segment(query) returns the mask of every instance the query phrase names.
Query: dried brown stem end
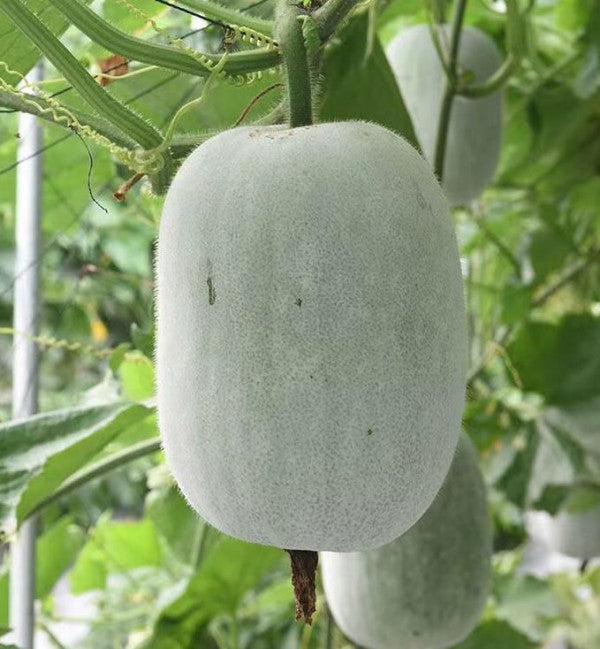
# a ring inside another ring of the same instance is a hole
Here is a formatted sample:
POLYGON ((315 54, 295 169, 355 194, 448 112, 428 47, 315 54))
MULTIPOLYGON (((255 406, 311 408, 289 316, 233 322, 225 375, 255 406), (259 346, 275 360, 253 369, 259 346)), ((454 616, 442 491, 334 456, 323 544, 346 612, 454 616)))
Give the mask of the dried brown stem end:
POLYGON ((296 611, 296 620, 303 620, 310 625, 312 621, 312 616, 316 608, 316 571, 318 563, 318 553, 314 551, 300 550, 286 550, 290 556, 292 577, 292 582, 294 590, 296 611))
POLYGON ((119 188, 115 191, 113 195, 116 200, 123 202, 125 199, 129 190, 143 178, 145 174, 137 173, 125 182, 121 184, 119 188))

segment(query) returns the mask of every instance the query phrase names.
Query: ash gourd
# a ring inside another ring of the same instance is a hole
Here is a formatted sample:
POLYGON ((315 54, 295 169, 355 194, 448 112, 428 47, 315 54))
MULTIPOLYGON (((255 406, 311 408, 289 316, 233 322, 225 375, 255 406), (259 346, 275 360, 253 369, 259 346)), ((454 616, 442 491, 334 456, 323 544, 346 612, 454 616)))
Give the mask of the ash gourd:
MULTIPOLYGON (((443 169, 443 188, 451 205, 463 205, 477 199, 493 178, 499 160, 502 132, 502 92, 498 91, 488 96, 478 98, 454 97, 451 111, 443 169)), ((387 57, 397 80, 417 137, 424 155, 432 164, 434 160, 445 74, 428 25, 416 25, 403 31, 391 42, 386 51, 387 57)), ((464 27, 461 33, 458 57, 459 72, 474 75, 473 83, 483 83, 500 67, 501 57, 495 44, 486 34, 475 28, 464 27)), ((442 46, 449 43, 451 28, 446 25, 439 31, 442 46)))
POLYGON ((378 125, 343 121, 292 129, 280 126, 239 128, 221 133, 200 146, 182 165, 167 195, 159 231, 157 275, 158 296, 157 369, 159 421, 167 462, 187 500, 204 519, 225 533, 251 542, 291 549, 298 613, 309 620, 314 607, 314 572, 318 550, 344 551, 367 550, 389 542, 410 528, 428 508, 444 480, 456 448, 465 392, 466 322, 457 246, 447 202, 428 165, 406 141, 378 125))
POLYGON ((443 486, 431 506, 417 524, 397 540, 380 548, 360 553, 323 553, 321 558, 324 589, 330 609, 339 627, 351 640, 368 649, 445 649, 464 639, 477 623, 488 593, 492 545, 492 535, 486 500, 486 493, 476 453, 467 437, 462 434, 451 468, 443 486))

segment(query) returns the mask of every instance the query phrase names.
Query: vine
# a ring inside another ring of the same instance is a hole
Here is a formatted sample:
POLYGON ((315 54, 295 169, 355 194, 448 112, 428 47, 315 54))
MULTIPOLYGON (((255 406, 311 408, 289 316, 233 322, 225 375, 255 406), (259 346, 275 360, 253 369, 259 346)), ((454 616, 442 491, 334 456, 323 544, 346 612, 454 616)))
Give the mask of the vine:
POLYGON ((162 143, 154 150, 158 156, 167 149, 170 145, 174 136, 176 126, 180 119, 190 110, 200 104, 204 101, 208 90, 213 85, 215 80, 220 77, 227 60, 228 55, 226 52, 222 57, 220 62, 214 67, 211 75, 204 85, 201 96, 187 103, 180 107, 169 124, 162 143))
MULTIPOLYGON (((49 0, 55 7, 71 20, 73 24, 91 39, 113 53, 135 60, 200 76, 208 76, 219 62, 220 57, 197 52, 178 39, 173 39, 150 18, 147 14, 127 3, 128 7, 150 24, 157 32, 166 37, 169 45, 151 43, 143 39, 137 38, 119 30, 78 0, 49 0)), ((241 35, 245 32, 244 38, 253 43, 266 43, 265 47, 249 52, 239 52, 232 55, 226 68, 222 69, 222 78, 232 76, 238 83, 240 76, 280 65, 280 54, 276 45, 268 36, 242 27, 223 25, 241 35)))
POLYGON ((49 105, 43 108, 35 97, 19 92, 0 78, 0 89, 20 95, 23 102, 37 109, 36 113, 40 116, 50 117, 50 121, 58 125, 62 125, 106 148, 116 159, 135 171, 148 175, 157 173, 164 167, 164 160, 161 154, 165 150, 156 148, 149 150, 131 149, 115 144, 111 139, 99 133, 87 124, 81 124, 75 115, 67 108, 45 93, 40 95, 49 105))
POLYGON ((288 87, 290 122, 292 128, 312 124, 312 97, 311 78, 308 60, 307 50, 297 8, 291 4, 289 0, 280 0, 278 7, 277 20, 278 38, 282 44, 283 54, 288 80, 288 87))
POLYGON ((145 148, 151 148, 158 145, 162 139, 160 133, 144 120, 125 106, 102 88, 81 66, 77 60, 52 32, 26 7, 18 0, 3 0, 2 8, 18 28, 35 43, 38 48, 92 107, 108 118, 133 139, 145 148))
MULTIPOLYGON (((53 123, 61 123, 69 128, 80 126, 80 133, 87 127, 99 136, 124 149, 131 149, 135 147, 136 143, 117 129, 109 122, 99 117, 71 109, 67 111, 71 118, 70 124, 64 123, 64 117, 57 113, 64 108, 57 102, 51 102, 51 97, 33 96, 23 92, 0 78, 0 104, 13 110, 33 114, 53 123)), ((9 69, 4 62, 0 60, 0 68, 9 69)), ((37 88, 37 83, 25 87, 37 88)))
POLYGON ((444 87, 439 117, 437 137, 434 156, 434 170, 440 182, 443 180, 445 151, 452 104, 456 95, 472 98, 478 98, 486 96, 500 89, 508 80, 517 66, 524 48, 525 34, 523 19, 514 0, 507 0, 508 25, 506 38, 508 54, 505 60, 495 73, 479 85, 468 85, 461 77, 459 70, 458 54, 462 27, 466 5, 466 0, 457 0, 451 32, 450 52, 447 58, 443 53, 435 27, 430 27, 432 39, 445 73, 444 87))
POLYGON ((458 54, 463 21, 466 8, 466 0, 458 0, 452 25, 449 57, 448 58, 441 105, 440 109, 434 159, 434 172, 441 184, 443 180, 445 155, 451 110, 458 86, 458 54))
MULTIPOLYGON (((90 354, 97 358, 102 359, 108 358, 118 350, 115 348, 100 348, 83 343, 61 339, 51 336, 42 334, 38 335, 31 335, 16 330, 11 327, 0 327, 0 335, 5 336, 18 336, 32 342, 41 348, 65 350, 65 351, 90 354)), ((148 359, 136 351, 126 351, 123 357, 129 361, 137 363, 149 363, 148 359)))

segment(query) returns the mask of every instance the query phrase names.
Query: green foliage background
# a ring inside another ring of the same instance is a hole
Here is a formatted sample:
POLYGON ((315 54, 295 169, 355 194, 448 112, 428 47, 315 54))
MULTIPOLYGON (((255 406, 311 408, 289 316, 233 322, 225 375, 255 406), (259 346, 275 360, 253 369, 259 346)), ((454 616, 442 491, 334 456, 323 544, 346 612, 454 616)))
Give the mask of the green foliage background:
MULTIPOLYGON (((4 425, 0 430, 0 520, 7 536, 29 513, 41 512, 37 589, 39 628, 48 630, 60 617, 54 601, 53 586, 66 571, 72 593, 96 592, 99 610, 81 647, 143 647, 149 649, 351 647, 330 622, 322 597, 313 627, 295 625, 287 564, 282 552, 225 538, 199 521, 186 506, 161 462, 153 400, 153 248, 161 202, 138 185, 120 205, 110 195, 129 174, 92 143, 91 189, 105 212, 90 200, 87 182, 90 158, 81 140, 61 127, 45 124, 41 333, 80 346, 73 351, 56 342, 42 347, 41 415, 26 423, 4 425)), ((518 571, 527 537, 523 516, 527 509, 587 508, 600 502, 600 0, 535 0, 521 7, 528 19, 516 47, 523 59, 505 89, 503 153, 494 183, 477 204, 454 213, 465 273, 471 338, 469 394, 463 422, 481 457, 495 525, 494 586, 481 623, 459 649, 526 649, 545 646, 552 638, 567 637, 572 649, 597 649, 600 645, 600 567, 539 578, 518 571), (542 461, 551 451, 555 464, 542 461)), ((376 11, 358 13, 326 51, 319 99, 322 119, 359 118, 379 122, 410 138, 413 132, 382 48, 401 28, 427 20, 430 12, 421 0, 381 0, 376 11)), ((202 93, 203 79, 159 69, 111 84, 110 91, 163 128, 181 105, 202 93)), ((0 117, 0 326, 11 327, 17 117, 7 112, 0 117)), ((241 87, 218 83, 201 106, 184 118, 179 130, 209 133, 233 125, 254 96, 279 79, 278 72, 241 87)), ((111 53, 90 42, 42 1, 26 0, 81 61, 89 65, 111 53)), ((27 73, 38 54, 0 11, 0 57, 11 69, 27 73)), ((490 34, 506 53, 507 17, 505 3, 470 0, 465 20, 490 34)), ((90 6, 122 29, 158 42, 163 37, 121 0, 96 0, 90 6)), ((130 0, 173 36, 190 32, 189 17, 149 0, 130 0)), ((9 421, 11 336, 0 336, 0 419, 9 421)), ((211 27, 185 39, 200 50, 220 50, 220 29, 211 27)), ((0 629, 7 628, 8 565, 0 567, 0 629)), ((281 97, 276 89, 258 102, 246 119, 268 113, 281 97)), ((68 107, 84 106, 72 91, 60 98, 68 107)), ((273 5, 267 0, 252 11, 269 17, 273 5)), ((47 78, 60 76, 48 67, 47 78)))

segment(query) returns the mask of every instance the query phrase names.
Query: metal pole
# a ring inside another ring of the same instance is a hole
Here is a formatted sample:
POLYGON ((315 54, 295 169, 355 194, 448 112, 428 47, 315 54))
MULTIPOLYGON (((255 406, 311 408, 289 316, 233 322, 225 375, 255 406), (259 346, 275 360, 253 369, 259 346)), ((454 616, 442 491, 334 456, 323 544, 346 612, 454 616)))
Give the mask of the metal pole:
MULTIPOLYGON (((29 336, 37 334, 40 285, 39 278, 42 178, 41 156, 36 154, 42 145, 42 130, 36 117, 21 112, 18 125, 19 139, 17 160, 25 160, 17 166, 16 189, 16 248, 13 326, 16 332, 13 339, 13 418, 17 419, 34 414, 38 406, 38 348, 28 337, 19 334, 24 333, 29 336)), ((36 520, 31 518, 21 526, 18 536, 11 546, 10 589, 10 623, 13 631, 11 641, 24 649, 33 649, 34 639, 35 563, 36 520)), ((27 77, 32 82, 42 80, 43 70, 41 62, 27 77)))

